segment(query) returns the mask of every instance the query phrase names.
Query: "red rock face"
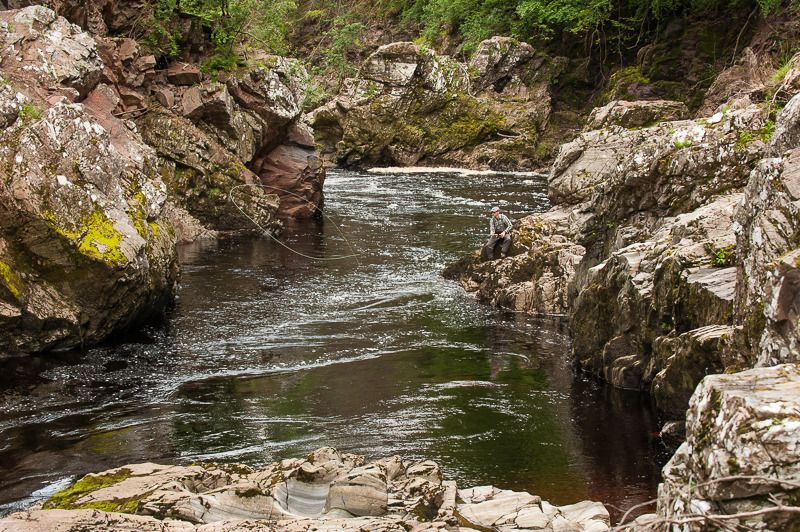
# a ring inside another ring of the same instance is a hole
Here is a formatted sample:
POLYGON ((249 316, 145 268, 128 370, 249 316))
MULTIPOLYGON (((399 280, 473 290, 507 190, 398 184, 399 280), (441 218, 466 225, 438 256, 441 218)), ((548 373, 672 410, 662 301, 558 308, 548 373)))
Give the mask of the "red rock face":
POLYGON ((324 179, 324 170, 314 148, 292 144, 283 144, 274 149, 262 159, 256 161, 258 165, 256 171, 268 192, 277 194, 280 199, 279 217, 300 219, 314 217, 322 203, 322 190, 324 179))

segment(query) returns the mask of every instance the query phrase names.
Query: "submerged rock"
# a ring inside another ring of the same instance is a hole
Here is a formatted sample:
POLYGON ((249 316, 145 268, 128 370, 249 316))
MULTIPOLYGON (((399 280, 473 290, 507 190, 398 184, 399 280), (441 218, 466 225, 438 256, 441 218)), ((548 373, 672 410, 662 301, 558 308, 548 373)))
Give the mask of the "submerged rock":
POLYGON ((165 531, 306 530, 420 531, 485 529, 558 531, 563 530, 603 531, 609 529, 609 514, 602 504, 589 501, 558 507, 527 493, 502 490, 489 486, 458 490, 454 482, 444 481, 438 465, 431 461, 409 462, 397 456, 366 463, 361 456, 341 453, 331 448, 321 448, 304 459, 286 459, 257 470, 236 464, 209 464, 185 466, 167 466, 148 463, 131 465, 84 477, 72 486, 52 496, 41 509, 15 513, 0 521, 0 531, 77 531, 95 527, 128 528, 165 531))

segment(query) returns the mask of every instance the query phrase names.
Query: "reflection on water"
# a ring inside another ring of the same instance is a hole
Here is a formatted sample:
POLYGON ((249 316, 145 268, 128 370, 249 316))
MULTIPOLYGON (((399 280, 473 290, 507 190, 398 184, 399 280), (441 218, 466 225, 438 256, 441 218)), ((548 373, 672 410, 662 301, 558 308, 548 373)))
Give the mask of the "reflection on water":
POLYGON ((0 503, 17 502, 45 486, 69 476, 143 460, 170 462, 201 460, 237 461, 257 465, 329 445, 374 457, 395 454, 433 458, 462 486, 488 483, 531 491, 559 504, 591 497, 622 507, 653 497, 662 455, 650 437, 657 423, 642 396, 608 389, 572 374, 567 333, 562 321, 505 314, 480 305, 438 274, 445 265, 483 241, 489 205, 499 204, 513 216, 547 208, 543 181, 520 177, 374 176, 340 172, 331 174, 326 185, 327 211, 342 226, 340 234, 329 221, 287 227, 285 242, 305 254, 321 257, 348 255, 353 245, 362 256, 340 261, 309 261, 265 239, 201 244, 181 248, 184 272, 177 306, 166 328, 149 330, 116 345, 95 349, 86 354, 19 360, 6 367, 0 421, 0 503))

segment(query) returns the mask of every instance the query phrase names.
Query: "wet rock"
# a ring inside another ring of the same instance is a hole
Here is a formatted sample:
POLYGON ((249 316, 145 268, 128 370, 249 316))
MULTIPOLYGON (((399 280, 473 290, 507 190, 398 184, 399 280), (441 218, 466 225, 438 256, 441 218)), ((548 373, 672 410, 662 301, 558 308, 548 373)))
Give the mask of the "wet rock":
MULTIPOLYGON (((715 515, 754 511, 775 506, 773 500, 791 505, 798 495, 797 485, 780 481, 798 478, 800 459, 796 436, 800 426, 796 414, 799 407, 800 371, 796 365, 781 365, 768 368, 757 368, 731 375, 713 375, 705 378, 692 397, 687 415, 687 438, 663 470, 664 482, 659 488, 658 516, 667 519, 680 518, 688 514, 715 515)), ((726 525, 761 530, 786 530, 796 523, 796 514, 777 511, 752 517, 726 521, 726 525)), ((692 526, 691 530, 700 530, 702 522, 692 526)))
POLYGON ((41 6, 32 6, 18 10, 0 11, 0 61, 3 65, 3 75, 10 81, 26 84, 32 89, 39 86, 41 91, 60 86, 77 90, 79 97, 84 97, 100 80, 103 68, 94 39, 78 27, 57 16, 52 10, 41 6))
POLYGON ((614 126, 620 126, 626 128, 648 127, 661 122, 679 120, 688 116, 688 110, 682 102, 663 100, 641 101, 628 101, 614 100, 604 106, 594 109, 590 115, 584 130, 586 131, 597 130, 614 126))
POLYGON ((168 466, 153 464, 135 464, 84 477, 71 487, 54 495, 44 505, 44 509, 16 513, 0 521, 0 531, 59 530, 76 531, 99 526, 131 527, 140 530, 178 531, 305 530, 423 531, 465 530, 466 521, 482 531, 498 524, 501 530, 608 530, 608 513, 601 504, 587 501, 558 508, 527 493, 502 490, 489 486, 459 490, 453 481, 443 481, 441 469, 433 461, 405 462, 398 456, 364 464, 363 457, 341 453, 331 448, 321 448, 304 459, 286 459, 257 470, 234 464, 210 464, 186 466, 168 466))
POLYGON ((676 449, 685 439, 686 433, 686 428, 685 421, 668 421, 663 425, 659 435, 664 443, 676 449))

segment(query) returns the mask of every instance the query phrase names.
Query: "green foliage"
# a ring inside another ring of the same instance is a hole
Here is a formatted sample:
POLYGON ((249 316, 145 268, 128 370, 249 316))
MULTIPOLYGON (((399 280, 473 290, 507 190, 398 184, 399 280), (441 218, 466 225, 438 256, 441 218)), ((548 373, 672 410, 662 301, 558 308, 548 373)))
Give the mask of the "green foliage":
POLYGON ((332 25, 325 33, 328 44, 322 53, 327 73, 334 73, 340 80, 356 71, 353 63, 349 60, 349 56, 358 52, 363 48, 362 35, 366 28, 363 23, 354 21, 345 16, 339 16, 333 19, 332 25))
POLYGON ((41 118, 42 114, 41 110, 32 104, 28 103, 23 103, 20 110, 19 114, 19 118, 23 124, 27 124, 41 118))
POLYGON ((557 29, 562 29, 568 32, 580 33, 596 27, 611 17, 615 4, 608 0, 521 0, 518 5, 517 12, 522 20, 542 31, 550 33, 557 29))
POLYGON ((180 51, 179 43, 183 37, 179 32, 170 30, 170 25, 172 18, 176 11, 177 5, 176 0, 154 0, 152 7, 152 12, 141 24, 140 30, 143 34, 142 41, 151 51, 169 57, 176 57, 180 51))
MULTIPOLYGON (((437 43, 450 35, 459 35, 467 47, 494 34, 511 35, 523 38, 554 37, 560 33, 584 34, 599 31, 608 39, 620 39, 625 35, 635 35, 646 19, 662 19, 675 14, 689 12, 701 14, 727 8, 747 8, 758 7, 763 15, 773 12, 782 4, 782 0, 430 0, 395 0, 402 4, 401 11, 403 20, 422 24, 422 36, 426 42, 437 43)), ((789 0, 793 5, 799 0, 789 0)))
POLYGON ((767 120, 762 128, 758 130, 756 134, 759 139, 765 142, 769 142, 774 134, 775 128, 775 122, 772 120, 767 120))
POLYGON ((688 139, 676 139, 673 143, 674 147, 679 150, 687 148, 692 146, 692 141, 688 139))
POLYGON ((215 49, 214 56, 204 65, 207 71, 231 70, 239 66, 238 50, 253 47, 276 53, 286 53, 286 36, 289 29, 288 23, 297 6, 295 0, 273 0, 266 2, 259 0, 151 0, 152 14, 145 20, 142 40, 154 52, 171 57, 179 55, 183 37, 179 32, 172 30, 178 17, 188 15, 196 17, 209 32, 215 49))
POLYGON ((295 0, 274 0, 267 2, 260 0, 182 0, 180 6, 183 12, 199 17, 211 30, 212 41, 221 56, 233 54, 237 46, 249 45, 273 52, 280 53, 286 50, 285 38, 288 31, 289 16, 297 7, 295 0))
POLYGON ((734 265, 735 255, 735 246, 733 245, 720 248, 714 248, 709 245, 707 249, 711 256, 711 264, 716 267, 728 267, 734 265))
POLYGON ((776 83, 780 83, 792 67, 790 60, 787 61, 780 65, 775 71, 771 77, 772 81, 776 83))
POLYGON ((244 63, 240 57, 233 53, 222 54, 217 53, 202 63, 201 67, 201 71, 214 75, 221 71, 233 71, 242 66, 244 63))

